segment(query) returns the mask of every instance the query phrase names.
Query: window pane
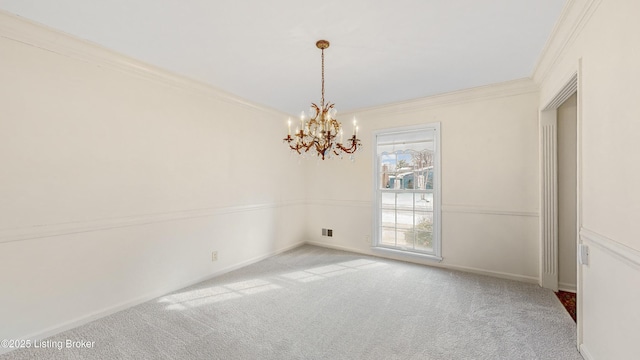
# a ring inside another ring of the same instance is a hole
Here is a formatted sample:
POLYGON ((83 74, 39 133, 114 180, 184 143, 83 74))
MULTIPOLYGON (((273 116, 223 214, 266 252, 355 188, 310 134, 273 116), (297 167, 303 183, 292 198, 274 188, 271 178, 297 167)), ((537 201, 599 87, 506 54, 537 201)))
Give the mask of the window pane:
POLYGON ((396 247, 396 231, 394 228, 382 227, 381 230, 381 236, 380 243, 383 245, 392 246, 396 247))
POLYGON ((396 235, 397 237, 397 246, 402 247, 404 247, 412 249, 414 248, 414 239, 412 231, 411 232, 412 226, 411 228, 405 229, 398 228, 396 235))
POLYGON ((407 210, 413 210, 413 205, 414 199, 413 201, 414 194, 412 193, 397 193, 397 203, 396 205, 398 209, 407 210))
POLYGON ((396 222, 396 226, 401 229, 412 229, 414 225, 414 215, 412 211, 406 211, 398 210, 397 213, 396 222))
POLYGON ((396 210, 394 209, 382 209, 381 212, 381 226, 395 227, 396 219, 396 210))
POLYGON ((404 238, 411 241, 411 245, 418 249, 424 250, 426 248, 432 248, 431 239, 431 235, 433 231, 433 214, 429 212, 413 212, 413 220, 415 225, 409 228, 404 231, 404 238))
POLYGON ((395 193, 391 192, 382 192, 381 197, 381 202, 382 206, 386 208, 391 206, 395 208, 395 193))
POLYGON ((393 189, 397 185, 395 182, 397 172, 396 171, 396 166, 397 158, 395 152, 390 154, 381 154, 379 158, 379 165, 380 187, 382 189, 393 189))
POLYGON ((414 207, 416 211, 433 211, 433 193, 415 193, 414 207))
POLYGON ((396 224, 397 232, 396 234, 397 238, 398 246, 405 247, 413 249, 414 245, 414 211, 409 211, 397 210, 397 220, 396 224))
POLYGON ((432 231, 431 226, 432 228, 433 222, 433 213, 431 212, 421 212, 415 211, 414 216, 415 226, 418 228, 422 227, 423 231, 424 230, 432 231))
POLYGON ((419 250, 426 251, 433 251, 433 239, 432 232, 424 231, 418 231, 416 232, 415 243, 415 248, 419 250))
POLYGON ((427 173, 426 182, 426 189, 434 189, 434 185, 433 180, 434 172, 432 166, 427 173))

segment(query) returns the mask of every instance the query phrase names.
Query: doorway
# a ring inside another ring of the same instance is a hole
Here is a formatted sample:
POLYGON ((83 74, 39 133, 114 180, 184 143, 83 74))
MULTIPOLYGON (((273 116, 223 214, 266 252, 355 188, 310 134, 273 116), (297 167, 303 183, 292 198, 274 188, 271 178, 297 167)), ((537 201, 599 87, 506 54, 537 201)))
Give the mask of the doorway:
MULTIPOLYGON (((539 276, 540 286, 556 291, 568 285, 564 281, 560 284, 559 265, 568 266, 572 262, 576 270, 576 282, 575 289, 576 297, 577 347, 583 342, 581 294, 582 282, 582 267, 575 264, 575 260, 565 260, 566 264, 559 264, 559 228, 558 197, 559 193, 558 172, 558 109, 569 100, 566 107, 573 107, 574 102, 570 98, 575 97, 575 116, 576 128, 572 130, 576 137, 575 154, 574 159, 576 166, 574 171, 575 177, 575 198, 568 201, 574 204, 575 224, 574 222, 575 235, 568 235, 573 238, 573 254, 577 257, 579 240, 577 235, 581 226, 582 211, 581 206, 582 201, 581 164, 581 116, 582 98, 578 80, 581 79, 582 63, 581 58, 577 65, 577 71, 573 73, 559 90, 551 94, 539 114, 540 174, 540 247, 539 276)), ((566 190, 559 196, 563 196, 574 190, 566 190)), ((564 227, 571 226, 565 223, 564 227)))
POLYGON ((575 255, 577 247, 578 199, 577 195, 578 189, 577 176, 578 172, 577 101, 577 73, 575 73, 549 103, 540 113, 540 187, 540 285, 555 291, 559 291, 560 275, 560 264, 563 269, 563 286, 569 284, 575 285, 577 281, 568 279, 576 277, 576 270, 575 255), (562 137, 559 142, 558 131, 559 116, 572 119, 562 121, 562 137), (562 229, 563 243, 561 248, 559 243, 560 220, 563 220, 562 229), (559 168, 561 168, 562 193, 559 193, 559 168), (561 249, 563 257, 562 265, 559 263, 561 249), (574 266, 574 271, 567 270, 569 266, 574 266), (572 252, 574 260, 570 260, 572 252), (567 214, 573 212, 573 217, 567 214), (561 154, 559 159, 559 145, 561 154), (564 212, 561 216, 559 211, 564 212), (571 232, 570 226, 574 227, 571 232))
POLYGON ((573 319, 577 321, 576 301, 577 283, 577 245, 578 241, 577 230, 577 95, 575 93, 557 108, 557 181, 558 203, 558 289, 556 295, 573 319))
POLYGON ((577 221, 576 217, 577 211, 577 94, 575 93, 557 108, 557 151, 558 230, 558 290, 576 294, 577 276, 577 221))

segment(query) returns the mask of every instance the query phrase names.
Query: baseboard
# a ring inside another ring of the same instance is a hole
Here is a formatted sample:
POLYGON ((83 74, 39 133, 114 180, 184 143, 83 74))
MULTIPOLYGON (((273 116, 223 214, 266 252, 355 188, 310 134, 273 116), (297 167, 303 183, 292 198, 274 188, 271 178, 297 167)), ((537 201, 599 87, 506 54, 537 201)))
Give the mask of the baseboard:
POLYGON ((577 293, 577 289, 576 284, 559 283, 558 285, 558 289, 561 291, 569 292, 573 293, 577 293))
POLYGON ((345 251, 362 254, 365 255, 375 256, 377 255, 367 252, 363 251, 359 249, 352 248, 343 246, 324 243, 320 242, 312 241, 306 241, 306 244, 321 247, 345 251))
MULTIPOLYGON (((135 306, 172 292, 216 277, 238 269, 258 262, 270 257, 304 245, 306 243, 302 241, 296 243, 260 256, 255 257, 231 266, 221 269, 202 277, 190 281, 180 285, 156 291, 115 305, 66 322, 62 324, 53 326, 41 331, 19 338, 22 340, 41 340, 71 329, 75 328, 96 320, 135 306)), ((0 347, 0 355, 15 350, 0 347)))
POLYGON ((533 277, 482 269, 449 264, 427 260, 423 260, 406 258, 382 256, 373 252, 369 252, 359 249, 313 241, 307 241, 306 243, 310 245, 357 253, 365 255, 394 260, 403 261, 441 268, 471 273, 488 276, 534 284, 538 284, 539 281, 537 277, 533 277))
POLYGON ((433 266, 441 267, 450 269, 482 275, 494 277, 504 279, 522 282, 534 284, 539 284, 539 279, 535 277, 510 273, 495 271, 463 266, 447 264, 434 264, 433 266))
POLYGON ((581 344, 579 347, 579 351, 582 356, 585 360, 595 360, 593 356, 591 356, 591 355, 584 344, 581 344))

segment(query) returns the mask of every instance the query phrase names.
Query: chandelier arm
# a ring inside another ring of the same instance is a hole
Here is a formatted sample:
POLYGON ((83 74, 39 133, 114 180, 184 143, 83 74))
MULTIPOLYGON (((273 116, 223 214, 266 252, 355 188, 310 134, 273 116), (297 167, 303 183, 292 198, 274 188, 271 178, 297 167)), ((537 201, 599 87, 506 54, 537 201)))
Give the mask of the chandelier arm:
POLYGON ((349 148, 346 147, 341 144, 336 144, 339 149, 344 152, 350 154, 354 153, 358 148, 358 146, 361 146, 360 140, 356 138, 354 136, 350 139, 351 145, 349 148))
POLYGON ((297 146, 295 147, 291 145, 289 145, 291 149, 295 151, 299 154, 301 154, 298 147, 297 146))
POLYGON ((310 142, 308 145, 304 146, 306 147, 305 152, 308 152, 313 146, 315 142, 314 141, 310 142))
POLYGON ((315 120, 320 112, 320 110, 318 106, 314 103, 312 103, 312 107, 315 111, 315 116, 312 117, 310 113, 309 116, 310 114, 310 119, 314 119, 315 120))

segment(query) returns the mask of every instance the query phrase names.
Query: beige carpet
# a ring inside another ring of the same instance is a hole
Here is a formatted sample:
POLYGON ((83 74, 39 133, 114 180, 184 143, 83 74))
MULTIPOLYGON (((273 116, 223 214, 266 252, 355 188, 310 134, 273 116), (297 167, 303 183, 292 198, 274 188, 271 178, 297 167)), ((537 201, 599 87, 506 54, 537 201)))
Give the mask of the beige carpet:
POLYGON ((582 359, 575 347, 576 325, 552 292, 534 285, 417 265, 310 246, 303 246, 241 269, 168 295, 47 339, 52 348, 19 350, 3 355, 0 359, 511 359, 582 359), (94 349, 66 349, 66 341, 94 341, 94 349))

